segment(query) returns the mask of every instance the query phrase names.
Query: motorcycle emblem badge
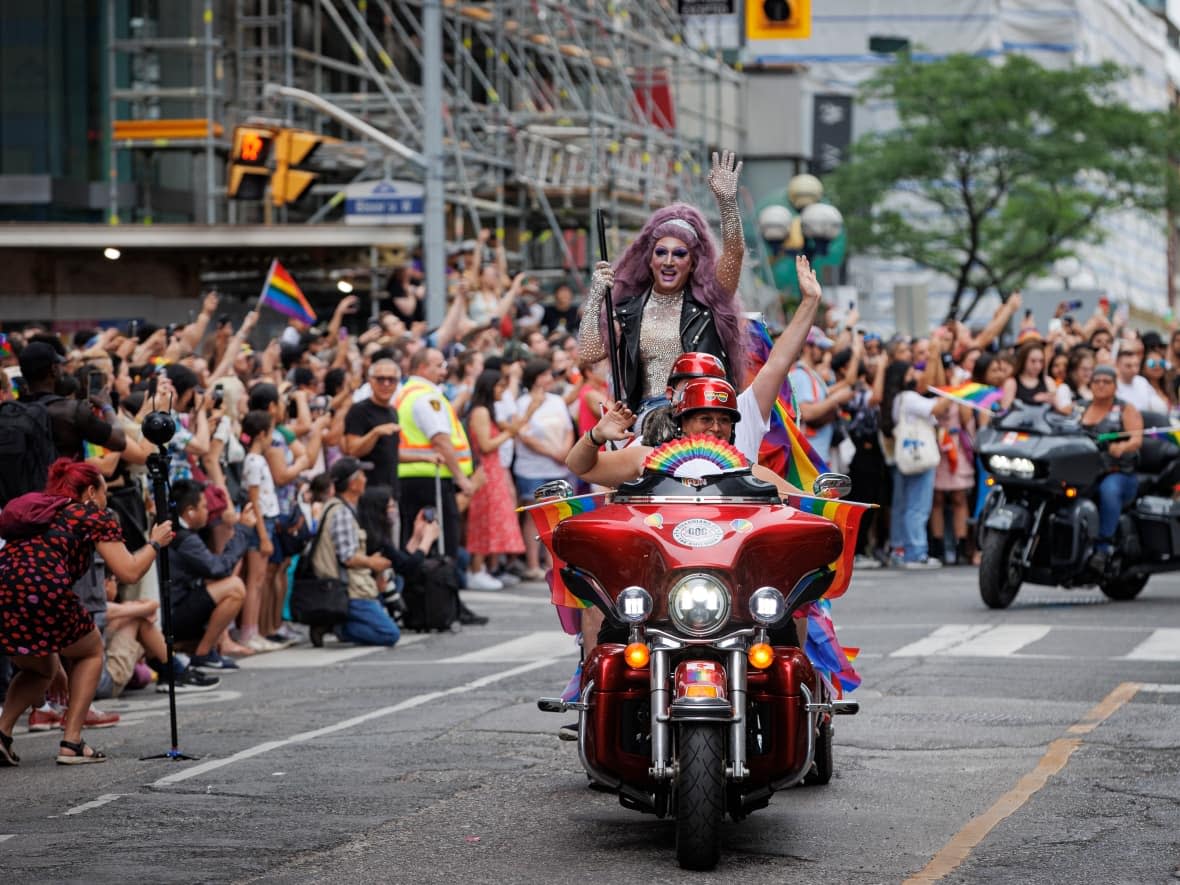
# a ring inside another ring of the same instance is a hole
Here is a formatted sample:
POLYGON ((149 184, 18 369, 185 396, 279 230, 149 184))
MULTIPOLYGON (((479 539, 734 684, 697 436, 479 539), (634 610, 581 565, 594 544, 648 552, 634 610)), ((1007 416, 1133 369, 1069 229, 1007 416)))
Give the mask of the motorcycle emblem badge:
POLYGON ((685 546, 697 548, 713 546, 721 542, 725 536, 722 528, 709 520, 698 518, 679 523, 674 529, 672 533, 674 540, 685 546))

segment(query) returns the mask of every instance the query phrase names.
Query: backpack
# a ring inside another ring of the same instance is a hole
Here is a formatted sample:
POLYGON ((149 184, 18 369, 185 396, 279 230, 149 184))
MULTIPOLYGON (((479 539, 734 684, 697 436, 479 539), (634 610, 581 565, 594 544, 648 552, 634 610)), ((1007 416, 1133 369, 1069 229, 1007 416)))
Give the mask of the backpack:
POLYGON ((25 493, 44 489, 47 481, 49 465, 57 458, 51 419, 46 405, 62 397, 52 396, 36 400, 13 400, 0 403, 0 506, 25 493))
POLYGON ((449 557, 427 556, 417 572, 406 576, 402 597, 405 604, 404 625, 407 629, 423 632, 449 630, 459 617, 459 587, 455 561, 449 557))

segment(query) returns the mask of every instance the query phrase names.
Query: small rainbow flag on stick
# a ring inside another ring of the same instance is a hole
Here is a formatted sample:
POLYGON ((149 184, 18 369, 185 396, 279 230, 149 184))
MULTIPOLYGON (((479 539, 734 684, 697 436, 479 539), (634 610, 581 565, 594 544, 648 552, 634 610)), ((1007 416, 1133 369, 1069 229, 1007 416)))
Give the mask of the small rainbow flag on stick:
POLYGON ((834 522, 841 530, 844 541, 842 554, 839 559, 829 565, 837 574, 823 598, 833 599, 845 594, 850 582, 857 543, 857 536, 860 522, 865 512, 876 505, 799 495, 787 495, 784 499, 788 505, 806 513, 821 516, 834 522))
MULTIPOLYGON (((828 471, 828 467, 796 423, 790 381, 785 379, 771 412, 769 430, 764 436, 759 451, 758 462, 800 489, 810 489, 818 475, 828 471)), ((761 320, 752 319, 747 322, 748 350, 747 385, 752 382, 758 371, 765 364, 773 345, 767 327, 761 320)))
MULTIPOLYGON (((1145 437, 1165 437, 1180 446, 1180 426, 1145 427, 1140 433, 1145 437)), ((1129 431, 1114 431, 1097 435, 1097 442, 1103 442, 1129 438, 1133 434, 1129 431)))
POLYGON ((290 275, 277 260, 273 260, 264 283, 259 304, 264 304, 289 317, 309 325, 315 324, 317 317, 303 293, 290 275))
POLYGON ((1002 391, 998 388, 972 381, 968 381, 958 385, 930 388, 936 394, 960 401, 978 410, 990 411, 992 406, 1000 401, 1002 397, 1002 391))
POLYGON ((15 355, 11 345, 5 333, 0 333, 0 360, 7 359, 11 359, 15 357, 15 355))
POLYGON ((583 609, 591 606, 592 602, 577 596, 566 587, 561 577, 561 569, 565 564, 556 555, 552 547, 552 534, 557 525, 565 519, 597 509, 604 492, 543 502, 517 509, 530 513, 540 539, 552 558, 553 569, 549 576, 552 604, 566 608, 583 609))

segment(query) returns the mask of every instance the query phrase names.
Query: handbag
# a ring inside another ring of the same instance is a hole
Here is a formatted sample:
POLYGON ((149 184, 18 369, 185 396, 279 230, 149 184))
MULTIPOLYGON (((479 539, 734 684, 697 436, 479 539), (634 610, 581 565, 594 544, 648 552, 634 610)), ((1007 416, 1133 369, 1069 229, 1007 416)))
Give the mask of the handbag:
POLYGON ((916 475, 936 468, 941 459, 941 453, 936 436, 934 426, 928 418, 921 417, 916 419, 903 410, 900 421, 895 425, 893 436, 895 442, 893 455, 898 469, 903 475, 916 475))
POLYGON ((289 604, 293 620, 304 625, 329 627, 347 620, 349 612, 348 582, 338 575, 331 577, 320 577, 314 572, 313 560, 331 509, 330 506, 323 514, 314 538, 301 558, 294 576, 289 604))

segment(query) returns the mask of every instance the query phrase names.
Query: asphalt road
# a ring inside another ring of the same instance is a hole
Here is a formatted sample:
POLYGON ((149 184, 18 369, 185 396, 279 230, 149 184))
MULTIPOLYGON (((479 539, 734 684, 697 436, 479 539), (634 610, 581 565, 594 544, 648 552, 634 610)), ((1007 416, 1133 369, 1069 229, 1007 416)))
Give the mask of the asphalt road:
POLYGON ((120 726, 86 735, 112 757, 105 765, 65 768, 52 764, 56 736, 16 733, 23 766, 0 771, 0 868, 5 882, 318 882, 377 883, 732 882, 749 875, 766 882, 947 882, 1174 883, 1180 854, 1180 578, 1156 577, 1134 603, 1107 603, 1098 592, 1025 588, 1011 610, 990 613, 978 599, 973 569, 927 573, 880 571, 860 575, 834 610, 844 644, 861 647, 861 715, 838 720, 835 780, 828 786, 788 790, 741 824, 726 824, 723 862, 713 874, 684 874, 674 865, 672 824, 623 809, 614 797, 588 790, 573 746, 555 739, 562 717, 536 711, 535 697, 560 692, 575 663, 575 647, 560 631, 539 584, 496 594, 467 594, 472 607, 493 617, 489 626, 446 635, 412 636, 394 650, 301 647, 252 659, 217 692, 179 697, 180 745, 200 762, 139 761, 169 747, 166 696, 139 692, 103 706, 125 715, 120 726))

